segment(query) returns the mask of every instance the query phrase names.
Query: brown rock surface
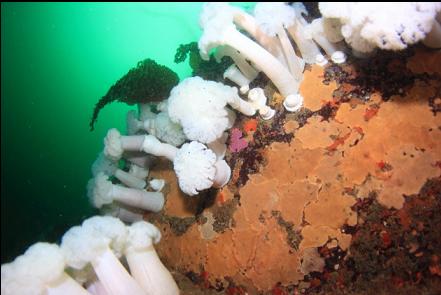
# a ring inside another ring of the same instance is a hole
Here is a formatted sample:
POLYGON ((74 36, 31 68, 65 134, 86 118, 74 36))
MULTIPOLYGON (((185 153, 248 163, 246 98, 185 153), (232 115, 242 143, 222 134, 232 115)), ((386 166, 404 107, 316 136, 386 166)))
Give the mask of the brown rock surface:
MULTIPOLYGON (((248 153, 259 153, 264 156, 257 172, 249 175, 249 180, 240 187, 229 186, 215 193, 213 200, 187 197, 180 192, 171 166, 160 162, 159 168, 152 168, 152 177, 165 178, 168 184, 166 206, 161 215, 178 218, 195 217, 193 223, 178 236, 171 228, 175 225, 156 217, 154 222, 160 226, 163 237, 158 247, 158 253, 167 266, 182 273, 193 272, 201 275, 211 285, 223 290, 232 285, 243 287, 251 292, 269 291, 279 283, 284 286, 299 283, 308 271, 324 267, 316 249, 325 246, 348 251, 353 236, 345 232, 344 228, 356 226, 361 220, 353 208, 357 202, 373 196, 386 208, 402 208, 404 197, 417 193, 428 179, 441 175, 441 117, 428 102, 440 100, 441 79, 416 78, 410 87, 385 99, 380 90, 371 90, 369 100, 356 98, 336 100, 340 92, 358 90, 358 84, 333 80, 327 85, 323 84, 324 69, 314 65, 306 73, 300 90, 305 99, 305 107, 312 111, 301 116, 289 115, 280 127, 281 132, 294 133, 294 138, 288 142, 272 142, 252 150, 257 134, 261 134, 261 122, 258 117, 257 131, 252 133, 248 153), (324 105, 328 101, 335 112, 324 115, 324 105), (219 221, 219 217, 226 226, 217 229, 213 224, 219 221), (301 264, 302 258, 306 259, 302 269, 301 264)), ((418 52, 407 60, 407 67, 415 73, 440 73, 440 53, 418 52)), ((351 79, 357 77, 358 72, 353 64, 346 67, 351 79)), ((238 178, 243 160, 239 159, 233 170, 233 177, 238 178)), ((279 108, 283 99, 275 92, 271 103, 279 108)))
POLYGON ((300 87, 300 93, 304 98, 304 106, 309 109, 313 111, 317 111, 327 102, 332 100, 333 96, 333 91, 338 87, 334 81, 328 85, 322 84, 323 76, 323 67, 316 65, 312 65, 310 70, 305 71, 302 83, 300 87))

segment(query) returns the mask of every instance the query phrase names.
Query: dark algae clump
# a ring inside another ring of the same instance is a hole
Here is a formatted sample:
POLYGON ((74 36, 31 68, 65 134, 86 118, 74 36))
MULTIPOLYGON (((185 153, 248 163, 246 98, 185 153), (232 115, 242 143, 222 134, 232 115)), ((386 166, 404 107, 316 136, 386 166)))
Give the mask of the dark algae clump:
POLYGON ((225 202, 226 203, 221 206, 217 206, 213 208, 213 216, 215 220, 213 224, 213 230, 218 233, 223 233, 226 229, 230 227, 230 223, 232 223, 232 221, 233 215, 239 203, 239 198, 234 198, 231 200, 229 200, 225 202))
POLYGON ((420 74, 416 74, 407 68, 406 62, 408 58, 414 55, 414 48, 410 48, 400 52, 379 51, 374 57, 367 59, 349 59, 347 63, 343 65, 332 64, 326 67, 323 83, 327 84, 331 81, 335 81, 341 86, 334 92, 334 99, 340 102, 346 102, 353 98, 358 99, 363 101, 367 101, 372 93, 376 92, 380 93, 383 100, 387 101, 394 95, 404 96, 409 89, 413 86, 416 80, 427 81, 436 79, 436 75, 420 74))
POLYGON ((168 97, 172 88, 178 84, 179 79, 176 73, 167 67, 162 65, 157 64, 153 59, 146 59, 137 63, 137 67, 133 68, 113 85, 103 97, 99 100, 95 106, 90 124, 90 129, 93 130, 100 111, 106 105, 115 101, 119 101, 131 105, 138 103, 160 102, 168 97))
POLYGON ((206 80, 210 80, 220 82, 224 82, 223 75, 225 71, 233 62, 231 58, 227 57, 223 57, 219 64, 212 55, 208 61, 202 59, 200 55, 197 42, 192 42, 187 44, 183 44, 179 46, 176 52, 174 62, 179 63, 183 62, 189 57, 189 64, 192 69, 192 76, 198 76, 206 80))
POLYGON ((282 216, 281 212, 276 210, 275 210, 271 212, 271 214, 276 219, 279 226, 283 228, 286 232, 286 238, 289 245, 293 250, 297 251, 299 248, 300 243, 302 238, 301 233, 300 231, 296 231, 294 228, 294 224, 291 222, 286 221, 282 216))

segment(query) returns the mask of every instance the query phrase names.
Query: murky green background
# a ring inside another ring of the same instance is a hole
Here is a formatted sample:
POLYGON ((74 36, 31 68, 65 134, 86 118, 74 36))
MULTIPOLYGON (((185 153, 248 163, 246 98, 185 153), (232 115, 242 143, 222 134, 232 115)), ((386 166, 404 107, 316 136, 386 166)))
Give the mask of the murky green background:
MULTIPOLYGON (((186 64, 174 65, 173 58, 178 44, 196 41, 200 35, 198 16, 203 3, 1 3, 1 259, 3 263, 24 252, 29 245, 39 240, 57 241, 70 226, 80 223, 82 219, 95 213, 87 200, 85 187, 90 175, 90 166, 103 146, 103 139, 108 129, 114 127, 125 131, 125 117, 127 110, 136 108, 117 103, 108 106, 102 110, 94 131, 90 133, 88 125, 95 102, 105 94, 109 87, 140 60, 149 57, 175 70, 182 79, 192 72, 186 64)), ((236 4, 247 7, 253 4, 236 4)))

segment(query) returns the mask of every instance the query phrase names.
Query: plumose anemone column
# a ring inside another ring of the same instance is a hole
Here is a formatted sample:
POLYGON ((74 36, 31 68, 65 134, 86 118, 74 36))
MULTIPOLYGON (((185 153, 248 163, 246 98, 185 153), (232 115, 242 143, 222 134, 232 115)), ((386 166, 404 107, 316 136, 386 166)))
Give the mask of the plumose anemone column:
POLYGON ((113 184, 104 173, 99 173, 96 177, 90 180, 88 184, 88 195, 95 207, 99 208, 106 204, 110 204, 114 201, 117 201, 121 203, 132 207, 154 212, 159 212, 164 207, 164 195, 160 192, 148 192, 143 189, 137 189, 124 187, 120 185, 113 184))
POLYGON ((175 172, 177 176, 180 188, 183 192, 190 196, 197 195, 199 191, 207 189, 211 187, 221 187, 227 184, 231 175, 231 170, 227 163, 223 160, 218 160, 214 152, 209 149, 204 145, 196 141, 184 144, 180 149, 170 145, 162 143, 153 136, 147 135, 143 144, 143 150, 147 153, 158 156, 164 156, 173 162, 175 172))
MULTIPOLYGON (((228 45, 239 51, 255 65, 267 75, 276 86, 280 92, 284 97, 293 96, 298 96, 299 84, 285 67, 273 56, 260 46, 239 32, 232 26, 228 26, 224 30, 222 35, 224 36, 224 44, 228 45)), ((296 101, 299 109, 302 103, 300 96, 299 96, 296 101)))
POLYGON ((201 55, 204 59, 208 58, 210 49, 222 45, 228 45, 239 51, 242 55, 253 63, 258 69, 263 71, 272 81, 276 86, 280 92, 288 101, 286 106, 289 111, 296 111, 302 106, 303 98, 298 94, 299 87, 299 83, 283 65, 271 54, 259 45, 238 31, 232 22, 232 18, 223 17, 223 15, 213 17, 210 21, 202 22, 203 26, 203 34, 200 39, 198 44, 201 55))
POLYGON ((118 130, 112 127, 108 132, 104 140, 105 147, 104 152, 105 156, 114 161, 118 161, 122 156, 124 151, 140 151, 140 147, 142 146, 143 139, 144 139, 142 135, 122 136, 118 130))
POLYGON ((147 294, 156 295, 174 295, 179 294, 179 289, 171 274, 163 264, 159 258, 153 245, 159 242, 161 238, 161 233, 153 224, 143 221, 132 224, 128 229, 128 237, 125 249, 125 255, 132 275, 147 294))

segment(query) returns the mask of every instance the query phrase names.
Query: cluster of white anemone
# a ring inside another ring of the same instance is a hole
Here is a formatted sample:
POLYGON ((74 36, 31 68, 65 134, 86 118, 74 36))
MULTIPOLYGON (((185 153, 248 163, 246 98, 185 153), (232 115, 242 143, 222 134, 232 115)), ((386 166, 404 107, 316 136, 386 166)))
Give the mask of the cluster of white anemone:
POLYGON ((117 217, 126 222, 134 222, 142 219, 144 211, 158 212, 162 210, 164 203, 164 197, 161 191, 165 184, 164 179, 151 179, 147 181, 149 173, 149 169, 152 158, 147 155, 139 155, 135 157, 132 155, 126 155, 127 162, 130 163, 128 171, 119 168, 119 160, 122 155, 122 148, 111 143, 120 140, 121 136, 116 129, 110 129, 105 140, 106 144, 105 150, 99 154, 92 166, 92 172, 93 178, 88 181, 87 188, 87 194, 93 206, 100 209, 104 214, 117 217), (120 184, 114 184, 111 180, 112 177, 118 180, 120 184), (130 162, 132 159, 134 163, 130 162))
POLYGON ((378 48, 392 50, 400 50, 421 40, 429 47, 441 48, 441 4, 437 2, 378 3, 344 2, 335 3, 325 2, 320 3, 319 7, 323 17, 318 18, 309 23, 304 18, 308 13, 303 4, 297 2, 290 5, 283 2, 261 2, 256 4, 252 14, 226 3, 208 3, 204 5, 200 18, 200 23, 203 33, 198 43, 202 59, 208 59, 212 49, 217 49, 221 56, 227 55, 233 58, 235 64, 226 70, 224 77, 239 85, 242 94, 249 90, 249 85, 260 71, 264 72, 285 98, 284 105, 288 111, 297 111, 302 107, 303 99, 299 93, 299 86, 302 80, 305 63, 316 63, 324 66, 328 61, 325 55, 335 63, 343 63, 346 59, 344 43, 352 48, 355 56, 362 56, 378 48), (289 36, 290 36, 301 55, 297 55, 289 36))
POLYGON ((189 196, 197 195, 201 191, 213 187, 218 188, 228 184, 232 171, 224 159, 226 150, 227 130, 233 126, 236 116, 233 109, 250 116, 258 112, 263 119, 270 119, 276 112, 267 105, 267 100, 261 89, 254 89, 248 92, 249 100, 243 100, 238 94, 237 88, 228 86, 218 82, 208 81, 198 77, 191 77, 184 80, 172 89, 170 97, 155 106, 159 113, 153 113, 151 104, 138 104, 138 115, 134 110, 127 113, 127 135, 123 135, 115 128, 109 130, 104 140, 104 150, 93 165, 93 176, 88 185, 88 195, 95 207, 100 208, 104 206, 106 211, 130 223, 140 218, 140 210, 159 212, 164 206, 164 197, 160 190, 164 183, 159 180, 153 180, 148 183, 154 191, 147 191, 146 179, 153 157, 164 157, 173 162, 180 189, 189 196), (121 158, 132 164, 129 172, 117 168, 121 158), (116 178, 121 184, 112 184, 111 177, 116 178), (146 172, 138 175, 131 170, 146 172))
POLYGON ((80 294, 105 295, 116 294, 151 295, 157 294, 170 295, 179 294, 179 290, 172 276, 160 260, 153 245, 159 242, 161 238, 161 233, 154 225, 144 221, 135 222, 130 226, 124 225, 119 219, 108 216, 95 216, 84 221, 81 226, 75 226, 68 230, 62 238, 61 245, 40 242, 33 245, 22 255, 17 257, 14 261, 1 266, 1 294, 8 295, 35 294, 76 295, 80 294), (128 270, 124 265, 128 264, 128 270))
POLYGON ((157 212, 163 208, 165 196, 153 185, 156 180, 150 181, 150 187, 156 190, 155 192, 147 191, 145 181, 152 157, 164 157, 172 161, 180 189, 189 196, 197 195, 200 191, 213 187, 218 188, 228 184, 232 171, 224 159, 226 150, 227 130, 232 127, 236 118, 235 110, 249 116, 258 113, 265 120, 271 119, 276 112, 267 105, 267 99, 262 89, 255 88, 248 91, 248 100, 240 98, 237 87, 231 87, 218 82, 208 81, 198 77, 192 77, 183 80, 171 90, 170 97, 157 105, 158 114, 152 113, 150 105, 139 105, 139 114, 131 110, 127 116, 127 125, 128 135, 123 135, 114 128, 109 130, 104 140, 104 150, 95 163, 92 170, 94 178, 89 181, 88 194, 94 206, 98 208, 105 206, 107 210, 126 221, 131 222, 139 217, 138 209, 157 212), (138 170, 148 170, 139 177, 133 173, 118 169, 119 159, 124 159, 138 170), (122 185, 112 183, 110 179, 111 175, 120 181, 122 185))
POLYGON ((332 23, 336 29, 335 31, 337 40, 345 40, 352 48, 355 54, 361 56, 365 56, 373 51, 377 48, 388 50, 401 50, 420 41, 427 46, 433 48, 441 48, 441 2, 341 2, 335 3, 323 2, 318 5, 325 21, 332 23))
MULTIPOLYGON (((224 73, 224 78, 233 81, 239 88, 227 86, 219 82, 207 81, 199 77, 186 78, 171 90, 170 98, 157 105, 158 115, 152 112, 149 105, 140 105, 138 117, 133 110, 127 114, 128 136, 123 136, 115 129, 110 130, 105 140, 105 156, 114 161, 124 158, 142 167, 142 153, 165 157, 172 161, 182 191, 191 196, 211 187, 221 187, 229 181, 231 171, 224 159, 226 148, 227 130, 232 127, 236 117, 234 110, 250 116, 258 112, 262 119, 269 120, 276 112, 267 105, 267 100, 261 88, 250 89, 250 83, 263 71, 271 80, 285 98, 283 105, 289 111, 298 111, 304 101, 298 90, 306 63, 327 64, 328 59, 340 64, 346 60, 344 41, 356 51, 370 51, 374 45, 387 49, 400 49, 419 40, 437 30, 435 15, 440 9, 439 4, 421 3, 396 4, 401 16, 391 20, 391 28, 384 25, 393 4, 381 4, 376 12, 372 13, 372 4, 345 3, 319 4, 323 16, 309 23, 304 17, 308 13, 302 4, 260 2, 256 4, 252 14, 226 3, 208 3, 203 6, 199 22, 203 32, 198 43, 202 59, 209 59, 212 49, 216 49, 214 56, 218 61, 224 56, 230 56, 234 62, 224 73), (401 44, 391 32, 400 34, 401 44), (239 94, 248 95, 247 99, 242 99, 239 94), (398 26, 403 32, 398 32, 398 26)), ((97 207, 115 201, 122 204, 151 211, 160 211, 164 202, 162 194, 143 191, 144 183, 132 183, 120 170, 112 174, 132 190, 114 185, 107 179, 105 173, 95 174, 89 189, 92 201, 97 207)), ((436 38, 431 38, 429 43, 436 43, 436 38)))
POLYGON ((226 3, 208 3, 204 5, 200 18, 200 23, 203 33, 198 43, 202 59, 208 59, 212 49, 219 47, 222 56, 227 55, 233 58, 235 65, 227 69, 223 76, 238 84, 242 93, 247 92, 250 83, 261 70, 267 75, 285 98, 284 105, 288 111, 297 111, 302 107, 303 99, 299 93, 299 86, 302 80, 305 63, 317 63, 324 65, 327 61, 321 52, 320 47, 334 62, 341 63, 345 61, 345 54, 341 50, 341 46, 332 42, 325 36, 324 26, 328 23, 318 20, 309 25, 302 15, 308 13, 302 4, 289 5, 285 3, 260 2, 256 4, 253 15, 226 3), (288 34, 292 37, 302 56, 297 56, 288 34), (247 35, 241 32, 245 31, 247 35))

